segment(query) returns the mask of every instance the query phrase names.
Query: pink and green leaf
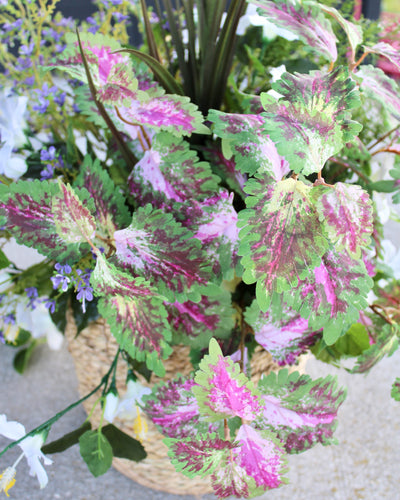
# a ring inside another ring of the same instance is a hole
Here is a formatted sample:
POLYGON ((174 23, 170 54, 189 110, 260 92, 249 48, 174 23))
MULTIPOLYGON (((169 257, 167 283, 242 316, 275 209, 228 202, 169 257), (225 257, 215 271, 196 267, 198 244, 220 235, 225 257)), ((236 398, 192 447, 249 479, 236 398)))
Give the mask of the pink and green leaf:
POLYGON ((94 238, 96 227, 96 222, 90 211, 86 208, 73 189, 70 185, 65 185, 60 180, 59 185, 61 196, 53 197, 52 210, 55 226, 58 233, 67 243, 77 244, 88 242, 94 238))
POLYGON ((372 280, 369 276, 363 261, 352 258, 346 251, 340 252, 329 250, 322 258, 321 262, 305 280, 299 282, 298 287, 284 296, 289 305, 300 312, 303 318, 308 318, 310 327, 316 330, 324 327, 323 338, 327 345, 332 345, 339 337, 345 333, 350 325, 357 322, 360 310, 364 310, 368 306, 366 298, 373 284, 372 280))
POLYGON ((56 184, 45 181, 20 181, 7 186, 0 184, 0 214, 5 216, 5 225, 8 231, 16 238, 17 242, 34 248, 47 257, 59 261, 75 262, 81 258, 83 250, 79 247, 92 238, 95 230, 95 224, 92 214, 94 210, 93 201, 86 190, 80 188, 73 191, 71 187, 61 183, 56 184))
POLYGON ((355 366, 351 371, 353 373, 366 373, 374 366, 385 356, 390 357, 399 347, 398 336, 399 329, 397 325, 390 325, 386 323, 382 324, 381 320, 376 320, 376 323, 373 334, 374 336, 369 349, 365 350, 357 359, 357 362, 355 366))
POLYGON ((216 432, 219 426, 205 421, 200 415, 198 404, 196 399, 192 391, 193 386, 196 385, 192 378, 186 378, 180 376, 172 380, 157 384, 153 389, 152 394, 144 398, 144 410, 147 415, 163 434, 171 438, 179 439, 187 437, 195 437, 199 433, 216 432))
POLYGON ((246 472, 249 477, 253 478, 257 489, 260 488, 263 492, 280 486, 288 481, 282 476, 287 472, 286 465, 285 451, 281 442, 277 440, 273 433, 257 430, 247 424, 243 424, 240 428, 236 437, 239 447, 234 450, 234 459, 246 472))
POLYGON ((116 267, 105 259, 103 255, 98 254, 96 265, 91 277, 91 284, 95 293, 100 299, 98 305, 99 312, 109 323, 111 331, 121 348, 127 351, 130 356, 139 361, 145 361, 148 368, 161 377, 165 372, 161 360, 166 358, 172 352, 167 342, 171 339, 171 334, 167 319, 167 312, 163 304, 163 300, 145 279, 141 277, 136 278, 116 267))
POLYGON ((328 6, 321 2, 310 2, 308 3, 314 5, 318 8, 323 12, 331 16, 335 19, 345 32, 350 45, 350 62, 353 63, 355 59, 356 50, 358 46, 362 43, 363 39, 363 31, 361 26, 353 23, 344 18, 342 14, 336 9, 334 7, 328 6))
POLYGON ((264 128, 270 135, 278 150, 289 162, 290 168, 296 172, 306 175, 320 171, 329 158, 340 151, 344 145, 354 139, 361 129, 361 125, 351 120, 350 110, 360 104, 358 91, 353 80, 349 78, 347 72, 340 67, 329 73, 317 71, 306 74, 294 74, 284 73, 280 80, 273 84, 273 89, 284 97, 277 101, 270 94, 262 94, 261 99, 266 112, 261 114, 264 119, 264 128))
POLYGON ((243 280, 247 283, 257 282, 257 300, 262 310, 267 310, 271 293, 287 291, 298 285, 301 280, 306 279, 321 262, 321 258, 328 246, 328 242, 324 235, 316 210, 311 199, 311 188, 303 183, 290 178, 267 187, 263 176, 257 176, 246 184, 246 191, 251 195, 246 201, 248 206, 256 208, 242 211, 239 215, 239 224, 242 228, 239 234, 240 240, 239 254, 242 258, 241 262, 245 270, 243 280))
POLYGON ((316 199, 316 205, 320 215, 320 219, 324 224, 327 233, 331 241, 335 246, 337 251, 347 250, 350 255, 359 258, 361 254, 362 247, 368 246, 373 229, 373 212, 372 201, 367 192, 363 190, 360 186, 352 184, 344 184, 339 182, 332 188, 322 186, 316 187, 313 191, 314 199, 316 199))
POLYGON ((369 46, 364 46, 365 52, 368 53, 372 53, 377 54, 386 58, 400 71, 400 51, 388 43, 382 41, 371 47, 369 46))
POLYGON ((140 207, 134 214, 130 226, 125 229, 116 231, 114 235, 116 248, 115 260, 130 273, 142 276, 158 289, 169 301, 193 299, 199 296, 199 291, 206 295, 212 276, 208 255, 201 247, 200 241, 193 237, 193 233, 174 220, 171 214, 167 214, 160 210, 154 210, 149 204, 144 207, 140 207))
POLYGON ((202 349, 208 346, 209 342, 212 337, 223 338, 229 337, 234 326, 234 319, 235 311, 232 306, 230 293, 222 289, 219 295, 211 297, 202 296, 200 302, 196 303, 191 301, 187 301, 183 303, 176 302, 171 304, 167 303, 165 305, 168 312, 168 322, 171 326, 174 343, 181 343, 198 349, 202 349))
POLYGON ((360 91, 368 98, 381 104, 396 120, 400 120, 400 88, 394 79, 389 77, 381 70, 370 65, 362 65, 355 75, 360 80, 360 91))
POLYGON ((298 357, 309 349, 322 335, 322 331, 315 331, 310 328, 308 324, 308 320, 303 318, 297 313, 287 308, 284 313, 284 318, 279 321, 273 320, 270 313, 261 311, 255 300, 250 307, 245 310, 245 320, 252 328, 255 335, 255 339, 265 350, 269 352, 277 363, 281 365, 288 365, 296 363, 298 357))
POLYGON ((240 370, 239 364, 235 363, 228 357, 224 357, 220 348, 216 340, 212 338, 209 345, 209 354, 204 357, 201 362, 195 376, 195 381, 197 385, 192 388, 198 402, 201 414, 205 416, 211 421, 217 421, 226 418, 231 418, 236 416, 244 419, 250 421, 255 419, 260 409, 257 392, 252 382, 240 370))
POLYGON ((336 442, 333 433, 337 424, 336 420, 338 410, 346 396, 346 391, 338 386, 336 378, 330 376, 313 381, 308 375, 301 375, 297 372, 289 374, 288 369, 283 369, 276 373, 272 373, 261 379, 258 385, 264 404, 261 416, 255 423, 257 427, 271 431, 282 441, 287 453, 298 453, 306 450, 318 443, 326 445, 336 442))
POLYGON ((89 193, 94 201, 95 209, 95 216, 98 233, 104 238, 113 238, 114 234, 116 230, 129 224, 131 217, 125 203, 124 197, 115 185, 105 169, 101 167, 99 159, 93 160, 87 155, 84 160, 79 174, 75 182, 75 186, 84 187, 89 193))
POLYGON ((304 42, 309 50, 313 51, 331 61, 335 61, 337 58, 336 38, 334 34, 330 23, 321 12, 317 6, 297 0, 278 0, 274 1, 266 0, 250 0, 251 3, 259 7, 258 12, 270 22, 280 28, 286 29, 295 35, 304 42))
POLYGON ((280 181, 289 171, 289 167, 287 162, 283 157, 279 155, 274 144, 265 129, 265 118, 261 115, 232 114, 211 110, 207 119, 213 123, 213 132, 222 139, 223 150, 229 151, 234 157, 237 167, 243 173, 254 174, 259 168, 272 178, 272 180, 280 181))
POLYGON ((164 442, 169 448, 168 454, 176 470, 191 478, 197 475, 203 476, 211 474, 217 469, 221 469, 221 464, 228 462, 230 458, 231 450, 235 447, 235 443, 222 439, 215 434, 209 434, 201 435, 190 437, 186 437, 177 439, 169 438, 164 439, 164 442))
POLYGON ((218 178, 211 173, 210 165, 206 162, 200 161, 195 151, 191 150, 189 143, 168 133, 161 132, 152 139, 152 148, 145 152, 144 156, 136 165, 129 178, 129 185, 132 195, 142 204, 150 202, 160 207, 164 204, 174 202, 186 202, 194 200, 201 200, 213 196, 218 190, 218 178))

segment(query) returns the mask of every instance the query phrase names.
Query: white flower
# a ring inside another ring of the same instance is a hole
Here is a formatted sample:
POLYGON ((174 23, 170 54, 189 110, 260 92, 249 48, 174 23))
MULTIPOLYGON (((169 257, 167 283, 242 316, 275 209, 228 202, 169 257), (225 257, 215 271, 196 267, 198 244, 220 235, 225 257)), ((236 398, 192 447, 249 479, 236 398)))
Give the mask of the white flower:
MULTIPOLYGON (((44 433, 39 433, 32 436, 28 436, 19 443, 19 446, 23 452, 12 467, 7 468, 3 473, 1 477, 0 485, 5 492, 15 484, 15 478, 16 467, 21 459, 25 456, 30 468, 30 475, 38 478, 40 488, 44 488, 48 482, 47 474, 40 460, 43 460, 45 465, 49 465, 53 462, 41 452, 41 448, 45 442, 44 433)), ((6 415, 0 414, 0 434, 14 441, 21 439, 26 434, 24 426, 18 422, 14 421, 7 421, 6 415)))
POLYGON ((118 410, 118 406, 120 402, 119 396, 118 395, 115 391, 111 390, 107 393, 107 394, 105 398, 104 411, 103 413, 104 419, 111 423, 112 423, 116 416, 117 416, 118 410))
POLYGON ((49 347, 53 350, 59 350, 62 344, 64 337, 54 324, 47 309, 44 304, 38 304, 34 310, 27 307, 27 301, 20 298, 16 308, 16 323, 19 327, 29 331, 34 338, 39 338, 46 336, 49 347))
POLYGON ((141 401, 143 396, 151 393, 151 389, 142 385, 140 382, 129 380, 127 383, 127 390, 124 396, 120 399, 118 395, 111 389, 106 396, 104 412, 104 417, 108 422, 112 423, 115 418, 118 417, 124 420, 134 420, 137 416, 137 406, 141 401))

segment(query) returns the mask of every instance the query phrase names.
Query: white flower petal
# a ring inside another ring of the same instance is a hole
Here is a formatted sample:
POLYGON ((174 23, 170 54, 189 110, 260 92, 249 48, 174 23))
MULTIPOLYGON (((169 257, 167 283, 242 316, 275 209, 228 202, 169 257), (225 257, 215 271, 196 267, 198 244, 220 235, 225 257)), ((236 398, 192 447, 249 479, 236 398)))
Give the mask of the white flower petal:
POLYGON ((104 415, 104 419, 108 421, 110 423, 112 423, 118 412, 119 398, 115 393, 111 392, 109 392, 106 396, 105 400, 104 415))
POLYGON ((0 434, 12 440, 17 440, 21 438, 26 434, 24 426, 20 423, 16 421, 7 421, 7 418, 5 414, 0 414, 0 434))

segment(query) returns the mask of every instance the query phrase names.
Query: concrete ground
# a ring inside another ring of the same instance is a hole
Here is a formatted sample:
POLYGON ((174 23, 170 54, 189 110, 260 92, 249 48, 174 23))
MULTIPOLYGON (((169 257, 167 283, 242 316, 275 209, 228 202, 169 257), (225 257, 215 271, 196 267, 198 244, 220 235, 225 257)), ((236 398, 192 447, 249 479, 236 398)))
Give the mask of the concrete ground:
MULTIPOLYGON (((314 378, 338 372, 340 383, 348 386, 348 396, 339 413, 339 423, 336 435, 340 445, 323 448, 319 446, 301 455, 290 457, 290 484, 266 494, 259 498, 271 500, 318 500, 395 499, 399 498, 398 480, 400 475, 400 404, 390 398, 391 383, 400 373, 400 353, 396 353, 392 358, 385 359, 367 376, 351 375, 310 359, 306 371, 314 378)), ((0 346, 0 413, 5 413, 9 419, 21 421, 28 430, 46 420, 78 398, 77 383, 72 360, 65 346, 60 352, 51 352, 45 345, 38 349, 26 374, 22 376, 12 370, 13 348, 0 346)), ((44 490, 39 490, 37 479, 30 477, 24 460, 18 465, 16 485, 10 490, 10 496, 16 500, 180 500, 195 500, 195 496, 177 496, 151 490, 136 484, 111 468, 104 476, 96 479, 89 474, 76 446, 63 453, 52 455, 54 463, 47 467, 50 482, 44 490)), ((77 408, 59 421, 48 436, 52 440, 77 427, 86 418, 82 408, 77 408)), ((12 464, 18 455, 18 450, 13 450, 0 457, 0 471, 12 464)), ((9 442, 1 438, 0 443, 1 450, 9 442)), ((202 500, 215 498, 210 495, 204 496, 202 500)))

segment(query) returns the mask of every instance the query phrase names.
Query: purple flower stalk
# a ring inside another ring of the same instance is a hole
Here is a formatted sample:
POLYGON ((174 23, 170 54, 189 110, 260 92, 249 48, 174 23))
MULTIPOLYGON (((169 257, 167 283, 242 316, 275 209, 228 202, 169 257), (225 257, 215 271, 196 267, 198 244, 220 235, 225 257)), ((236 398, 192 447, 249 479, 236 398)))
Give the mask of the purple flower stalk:
POLYGON ((62 291, 65 292, 67 291, 71 282, 71 278, 67 276, 71 273, 72 269, 68 264, 63 266, 59 263, 56 263, 55 268, 58 272, 56 275, 50 278, 53 284, 53 289, 57 289, 61 286, 62 291))
POLYGON ((38 298, 38 291, 36 287, 29 287, 25 289, 25 293, 26 292, 28 298, 30 299, 28 303, 28 307, 33 310, 37 308, 36 307, 39 301, 37 300, 38 298))
POLYGON ((86 301, 93 301, 93 289, 90 285, 90 277, 92 272, 90 269, 86 269, 84 274, 82 270, 77 269, 77 273, 79 277, 77 281, 77 293, 76 298, 82 302, 82 309, 85 314, 86 310, 86 301))

